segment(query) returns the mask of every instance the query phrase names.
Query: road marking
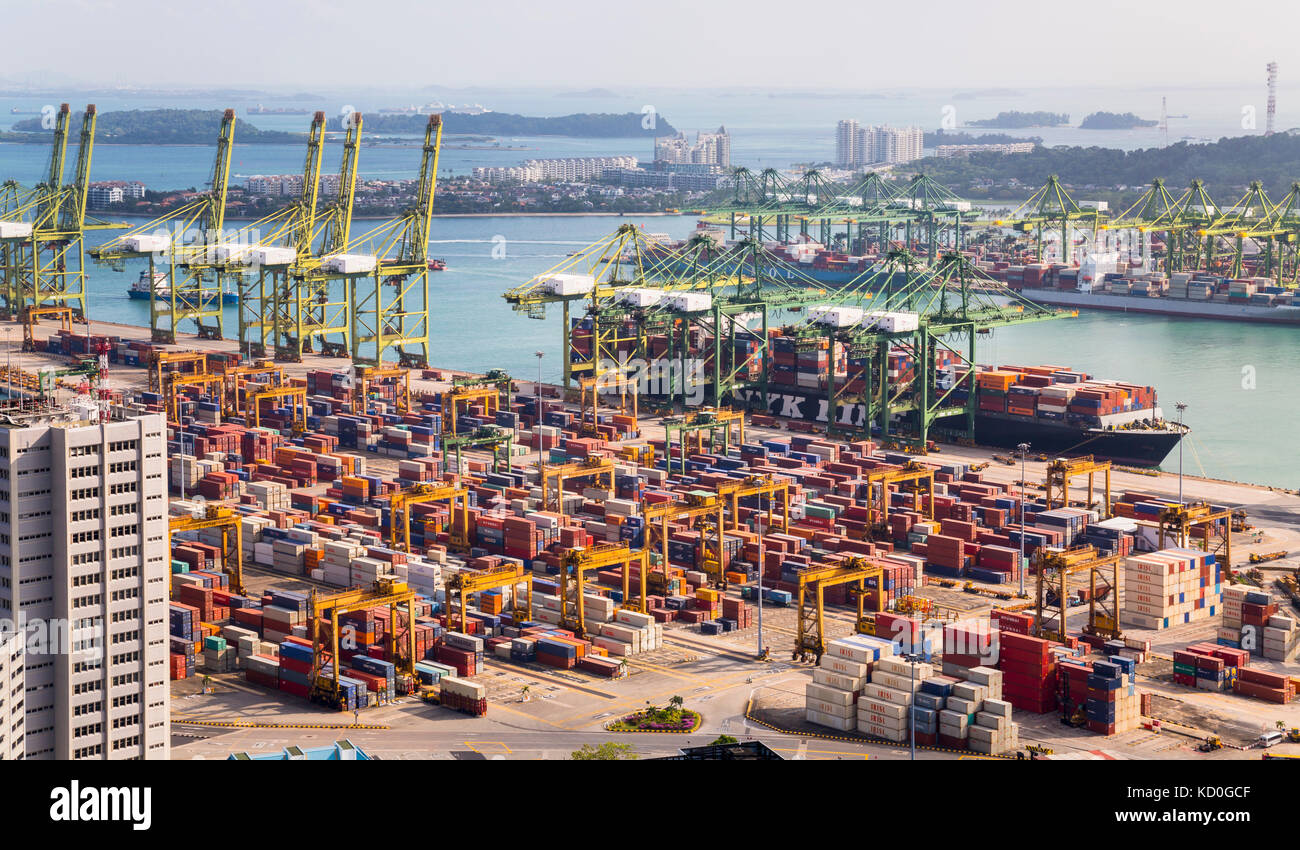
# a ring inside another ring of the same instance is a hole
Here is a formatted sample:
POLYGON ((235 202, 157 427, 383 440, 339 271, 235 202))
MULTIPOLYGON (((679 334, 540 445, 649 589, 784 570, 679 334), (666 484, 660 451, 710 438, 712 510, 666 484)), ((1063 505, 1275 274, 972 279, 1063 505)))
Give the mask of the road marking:
POLYGON ((496 741, 465 741, 464 744, 472 750, 485 755, 513 754, 513 751, 504 742, 496 741), (487 752, 479 747, 484 746, 491 748, 495 747, 500 749, 491 749, 487 752))

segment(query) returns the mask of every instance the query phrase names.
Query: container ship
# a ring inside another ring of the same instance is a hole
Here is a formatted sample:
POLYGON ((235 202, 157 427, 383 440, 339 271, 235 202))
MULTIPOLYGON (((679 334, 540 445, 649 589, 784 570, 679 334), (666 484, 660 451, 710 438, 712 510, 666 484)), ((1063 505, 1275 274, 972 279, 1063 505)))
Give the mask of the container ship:
MULTIPOLYGON (((1035 454, 1090 455, 1129 466, 1156 467, 1169 455, 1187 429, 1165 421, 1154 387, 1101 379, 1062 366, 977 366, 974 384, 975 399, 974 436, 977 444, 1009 449, 1028 442, 1035 454)), ((867 423, 868 407, 861 397, 869 391, 865 376, 871 360, 850 355, 839 341, 831 352, 827 338, 797 339, 772 331, 766 413, 770 416, 853 431, 878 430, 876 423, 867 423), (837 402, 832 424, 827 394, 833 379, 837 402)), ((749 386, 735 391, 731 404, 762 410, 762 354, 758 339, 737 338, 722 347, 723 368, 749 386)), ((948 399, 952 413, 938 421, 938 427, 965 430, 965 409, 970 393, 967 367, 952 351, 941 347, 936 353, 936 382, 929 397, 948 399)), ((916 374, 914 358, 907 350, 893 349, 886 366, 891 384, 901 390, 898 400, 906 400, 916 374)), ((591 319, 575 320, 572 335, 575 360, 590 356, 591 319)), ((668 337, 654 333, 646 337, 648 359, 657 366, 669 355, 668 337)), ((701 329, 692 329, 691 349, 704 351, 704 374, 712 370, 711 345, 701 329)), ((908 414, 898 414, 891 425, 891 432, 906 428, 908 414)), ((653 384, 644 395, 656 395, 653 384)), ((628 348, 628 357, 640 356, 628 348)))
POLYGON ((1087 262, 1077 267, 1055 264, 1013 265, 1007 262, 976 263, 983 271, 1033 300, 1047 305, 1182 317, 1292 325, 1300 324, 1300 296, 1267 277, 1231 278, 1204 272, 1163 273, 1128 270, 1107 271, 1087 262))
MULTIPOLYGON (((170 299, 170 294, 167 272, 155 272, 151 283, 148 271, 142 271, 139 277, 127 290, 128 297, 134 300, 149 300, 152 292, 158 299, 170 299)), ((239 301, 239 294, 227 285, 222 291, 221 296, 223 305, 237 305, 239 301)))

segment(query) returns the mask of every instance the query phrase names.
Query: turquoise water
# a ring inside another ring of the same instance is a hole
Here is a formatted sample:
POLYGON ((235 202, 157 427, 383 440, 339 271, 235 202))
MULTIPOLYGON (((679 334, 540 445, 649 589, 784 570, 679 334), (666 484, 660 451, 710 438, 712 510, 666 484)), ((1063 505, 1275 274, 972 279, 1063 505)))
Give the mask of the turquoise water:
MULTIPOLYGON (((1294 376, 1300 372, 1300 332, 1291 328, 1084 311, 1080 317, 1000 329, 980 339, 980 362, 1018 365, 1057 364, 1081 369, 1096 376, 1155 386, 1167 417, 1174 418, 1176 400, 1189 404, 1184 420, 1194 429, 1185 449, 1184 468, 1188 473, 1292 487, 1300 486, 1300 465, 1293 447, 1294 423, 1300 420, 1300 398, 1293 392, 1294 376), (1253 369, 1254 389, 1243 388, 1246 367, 1253 369)), ((561 379, 560 308, 553 306, 545 320, 533 320, 512 311, 500 294, 563 261, 566 255, 606 236, 623 223, 643 224, 648 231, 684 235, 696 225, 694 217, 580 217, 441 218, 434 221, 429 255, 446 259, 448 270, 431 274, 431 361, 442 366, 479 371, 497 367, 528 380, 537 374, 535 351, 543 351, 542 374, 547 382, 561 379)), ((139 270, 133 267, 121 275, 105 268, 92 268, 88 288, 92 315, 103 320, 148 326, 148 302, 128 300, 125 291, 139 270)), ((227 308, 227 334, 237 334, 237 311, 227 308)), ((1165 464, 1176 470, 1176 453, 1165 464)))

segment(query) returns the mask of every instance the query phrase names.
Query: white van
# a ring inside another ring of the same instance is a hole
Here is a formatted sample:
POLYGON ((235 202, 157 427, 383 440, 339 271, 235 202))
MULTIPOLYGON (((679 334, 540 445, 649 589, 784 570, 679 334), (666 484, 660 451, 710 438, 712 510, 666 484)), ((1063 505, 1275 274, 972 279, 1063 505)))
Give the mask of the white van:
POLYGON ((1279 731, 1272 731, 1260 735, 1256 744, 1263 748, 1268 748, 1285 740, 1285 736, 1283 732, 1279 731))

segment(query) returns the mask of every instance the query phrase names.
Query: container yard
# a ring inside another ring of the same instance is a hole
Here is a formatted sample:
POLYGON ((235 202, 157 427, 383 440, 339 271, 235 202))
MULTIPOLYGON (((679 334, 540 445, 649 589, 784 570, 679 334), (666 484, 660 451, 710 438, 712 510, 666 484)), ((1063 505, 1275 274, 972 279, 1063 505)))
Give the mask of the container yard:
MULTIPOLYGON (((1248 749, 1197 750, 1207 736, 1246 748, 1263 718, 1284 718, 1294 696, 1295 609, 1277 581, 1295 569, 1285 560, 1252 566, 1250 554, 1300 546, 1295 521, 1255 523, 1254 514, 1295 517, 1296 495, 1188 478, 1181 506, 1176 475, 1143 476, 1103 461, 1026 459, 1026 483, 991 451, 947 444, 922 456, 722 415, 728 426, 683 442, 675 419, 622 413, 563 400, 558 389, 522 381, 439 370, 341 371, 327 358, 292 364, 241 362, 218 344, 176 348, 138 342, 121 329, 93 324, 88 345, 115 345, 121 359, 110 367, 115 406, 168 413, 171 525, 170 676, 179 701, 172 722, 195 736, 180 751, 251 741, 254 729, 206 738, 230 717, 256 715, 267 724, 361 725, 349 738, 370 752, 422 750, 430 721, 446 716, 493 731, 456 733, 544 756, 546 739, 598 729, 624 711, 679 696, 714 729, 748 729, 770 743, 792 736, 825 736, 840 753, 878 754, 914 742, 924 756, 1172 758, 1246 758, 1248 749), (537 731, 506 733, 505 722, 537 731)), ((35 372, 54 359, 47 349, 15 354, 15 368, 35 372)), ((53 390, 75 402, 75 386, 53 390)))

